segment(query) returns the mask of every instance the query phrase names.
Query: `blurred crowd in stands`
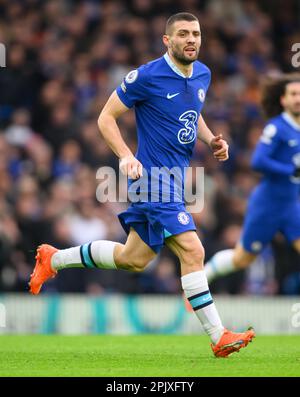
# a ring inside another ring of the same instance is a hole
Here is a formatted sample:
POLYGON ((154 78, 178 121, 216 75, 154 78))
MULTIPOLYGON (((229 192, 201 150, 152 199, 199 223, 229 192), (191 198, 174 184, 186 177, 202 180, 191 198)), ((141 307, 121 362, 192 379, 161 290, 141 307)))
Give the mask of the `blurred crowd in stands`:
MULTIPOLYGON (((100 203, 96 198, 97 181, 96 172, 100 166, 109 166, 118 169, 118 160, 100 136, 97 125, 97 117, 108 97, 130 70, 163 54, 165 50, 161 39, 167 18, 176 12, 187 11, 199 16, 202 33, 200 60, 212 69, 212 81, 204 108, 203 116, 213 132, 223 134, 230 144, 230 161, 218 163, 204 144, 198 143, 193 158, 193 166, 205 166, 205 206, 201 213, 193 215, 208 258, 218 250, 233 247, 239 238, 248 197, 260 177, 249 169, 249 159, 262 130, 264 122, 259 103, 261 78, 268 74, 295 71, 291 63, 293 43, 300 42, 300 5, 296 0, 127 0, 72 0, 0 0, 0 42, 6 45, 6 68, 0 68, 0 291, 26 291, 28 279, 34 264, 35 249, 40 243, 47 242, 59 248, 65 248, 98 239, 125 241, 126 237, 116 215, 126 207, 125 203, 100 203)), ((138 293, 181 293, 179 263, 168 250, 164 249, 160 255, 143 274, 116 271, 69 269, 61 271, 59 276, 44 286, 45 292, 85 292, 94 295, 111 292, 138 293)), ((300 265, 298 256, 278 235, 251 268, 212 283, 212 291, 221 293, 290 294, 300 293, 300 265)), ((129 110, 119 121, 123 136, 133 151, 136 147, 136 132, 134 112, 129 110)))

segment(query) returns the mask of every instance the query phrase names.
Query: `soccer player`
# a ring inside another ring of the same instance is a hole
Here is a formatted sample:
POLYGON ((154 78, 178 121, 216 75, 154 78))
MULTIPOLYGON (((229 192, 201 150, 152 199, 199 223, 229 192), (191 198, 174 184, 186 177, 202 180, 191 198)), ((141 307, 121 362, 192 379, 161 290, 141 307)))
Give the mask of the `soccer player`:
POLYGON ((209 283, 218 277, 249 266, 272 239, 277 232, 281 232, 289 243, 300 253, 300 204, 299 200, 300 182, 300 74, 283 75, 279 78, 268 79, 263 86, 262 97, 262 104, 263 110, 268 119, 259 141, 252 157, 252 168, 263 174, 262 180, 252 193, 249 200, 241 239, 234 250, 230 249, 221 251, 215 254, 205 266, 205 270, 209 283))
MULTIPOLYGON (((185 168, 189 163, 197 137, 210 147, 216 159, 223 161, 228 158, 228 146, 221 135, 214 136, 200 114, 211 78, 210 70, 202 63, 197 60, 201 42, 201 35, 199 21, 194 15, 187 13, 180 13, 170 17, 167 22, 163 42, 167 48, 167 54, 128 73, 121 85, 113 92, 100 114, 98 121, 99 128, 105 140, 120 160, 120 170, 129 177, 129 193, 134 190, 135 184, 144 179, 147 183, 140 187, 141 194, 146 191, 152 177, 157 179, 153 170, 163 168, 166 174, 175 167, 183 176, 185 168), (134 106, 136 116, 138 140, 137 152, 134 156, 123 139, 115 119, 134 106)), ((46 244, 41 245, 37 250, 36 265, 30 281, 30 292, 37 295, 42 285, 47 279, 56 275, 58 270, 73 267, 120 269, 141 272, 165 244, 173 251, 180 260, 183 289, 204 329, 211 339, 211 346, 215 356, 225 357, 247 345, 254 336, 254 331, 250 329, 243 333, 233 333, 224 328, 210 293, 205 273, 203 267, 204 249, 196 233, 196 228, 191 215, 186 210, 182 196, 184 186, 180 177, 170 178, 170 190, 173 198, 167 202, 163 200, 164 191, 151 189, 147 191, 154 194, 155 199, 135 202, 124 212, 119 215, 120 222, 128 235, 125 245, 110 241, 97 241, 77 247, 60 250, 46 244)))

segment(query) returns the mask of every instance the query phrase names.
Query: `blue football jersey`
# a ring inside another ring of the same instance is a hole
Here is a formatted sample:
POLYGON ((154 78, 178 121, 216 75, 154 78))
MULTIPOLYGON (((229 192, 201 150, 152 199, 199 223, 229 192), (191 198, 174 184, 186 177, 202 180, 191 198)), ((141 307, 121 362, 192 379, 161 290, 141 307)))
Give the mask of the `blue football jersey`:
POLYGON ((291 117, 288 113, 284 112, 283 113, 269 120, 264 129, 261 137, 252 157, 252 168, 263 173, 263 178, 260 184, 255 190, 255 195, 261 197, 261 201, 268 201, 269 203, 281 201, 284 203, 299 199, 300 183, 300 178, 293 177, 296 167, 300 167, 300 127, 291 117))
MULTIPOLYGON (((209 68, 199 61, 194 61, 192 73, 189 77, 185 77, 171 60, 167 53, 166 54, 160 58, 141 66, 137 69, 130 72, 116 91, 120 99, 128 108, 135 107, 137 130, 138 146, 135 156, 142 164, 148 175, 147 185, 149 190, 153 190, 154 182, 165 172, 166 176, 172 168, 176 167, 175 177, 171 178, 170 184, 171 194, 176 196, 175 201, 183 201, 177 194, 184 190, 184 178, 179 178, 184 175, 184 167, 188 167, 197 138, 197 131, 198 119, 203 106, 207 90, 210 84, 211 74, 209 68), (162 170, 162 174, 157 176, 157 169, 162 170), (150 177, 152 171, 152 181, 150 186, 150 177)), ((159 193, 159 202, 162 198, 160 184, 159 193)), ((135 181, 129 181, 131 185, 135 181)))

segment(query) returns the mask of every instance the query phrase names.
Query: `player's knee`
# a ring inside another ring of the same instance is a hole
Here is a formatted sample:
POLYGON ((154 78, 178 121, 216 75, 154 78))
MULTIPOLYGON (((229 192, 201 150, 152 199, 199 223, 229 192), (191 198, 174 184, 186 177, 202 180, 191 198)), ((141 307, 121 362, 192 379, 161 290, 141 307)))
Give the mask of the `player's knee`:
POLYGON ((245 254, 247 255, 236 255, 233 257, 233 261, 234 265, 237 269, 245 269, 250 266, 250 265, 253 261, 256 258, 254 257, 256 256, 248 254, 250 255, 245 254))
POLYGON ((203 269, 203 265, 205 253, 204 249, 202 245, 200 245, 196 248, 192 249, 185 254, 183 260, 184 265, 186 270, 190 272, 198 271, 203 269))
POLYGON ((296 239, 298 240, 295 240, 292 244, 295 250, 300 254, 300 239, 296 239))

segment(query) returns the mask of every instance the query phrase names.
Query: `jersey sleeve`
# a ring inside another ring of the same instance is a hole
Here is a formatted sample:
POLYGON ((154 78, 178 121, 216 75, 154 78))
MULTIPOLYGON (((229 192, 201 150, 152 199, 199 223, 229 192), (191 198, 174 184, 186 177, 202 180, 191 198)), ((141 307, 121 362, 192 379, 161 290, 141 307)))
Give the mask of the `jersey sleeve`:
POLYGON ((211 81, 211 72, 209 68, 207 66, 207 72, 205 76, 205 82, 206 90, 205 89, 206 93, 210 85, 211 81))
POLYGON ((280 136, 280 132, 278 128, 275 124, 269 123, 265 127, 258 143, 252 157, 251 165, 254 170, 259 171, 263 173, 269 173, 283 175, 291 175, 295 172, 295 168, 292 164, 288 164, 278 161, 272 157, 276 150, 283 142, 280 136))
POLYGON ((120 99, 129 109, 138 103, 144 101, 149 98, 149 84, 150 76, 145 65, 128 73, 119 87, 117 87, 116 91, 120 99))
MULTIPOLYGON (((211 78, 211 72, 209 68, 206 65, 202 64, 202 68, 201 81, 203 88, 200 88, 198 91, 198 96, 200 101, 204 104, 209 86, 210 86, 211 78)), ((202 111, 202 107, 201 105, 201 109, 202 111)))

